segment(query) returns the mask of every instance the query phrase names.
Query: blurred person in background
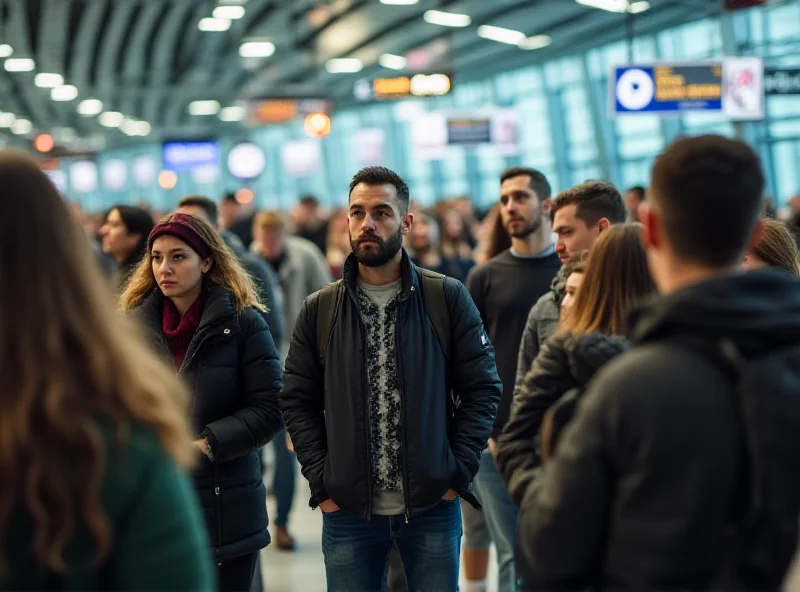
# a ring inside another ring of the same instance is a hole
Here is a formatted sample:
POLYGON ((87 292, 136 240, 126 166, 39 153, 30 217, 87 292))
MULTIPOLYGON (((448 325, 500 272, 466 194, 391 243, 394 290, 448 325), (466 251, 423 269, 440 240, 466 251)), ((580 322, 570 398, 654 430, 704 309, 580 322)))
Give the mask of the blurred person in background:
POLYGON ((646 196, 646 188, 642 186, 634 186, 626 191, 624 198, 628 214, 627 219, 630 222, 639 222, 639 208, 642 203, 644 203, 646 196))
POLYGON ((4 211, 0 219, 0 308, 4 312, 0 324, 0 434, 0 475, 0 590, 169 590, 192 591, 214 589, 214 577, 198 502, 183 471, 197 459, 187 422, 187 393, 166 365, 149 351, 136 326, 115 314, 112 299, 93 263, 84 233, 71 218, 63 200, 34 160, 21 154, 5 152, 0 156, 0 189, 4 211))
POLYGON ((512 168, 503 173, 500 180, 500 214, 503 225, 511 238, 511 247, 471 271, 467 279, 467 287, 479 311, 490 339, 497 353, 497 370, 503 385, 503 393, 489 443, 489 450, 482 455, 480 470, 475 480, 475 488, 497 551, 499 571, 498 592, 515 590, 514 543, 518 513, 497 471, 493 456, 494 440, 501 432, 507 420, 512 399, 519 348, 527 316, 534 303, 549 290, 552 281, 561 266, 551 236, 550 210, 552 205, 550 184, 541 172, 528 168, 512 168))
POLYGON ((444 213, 441 219, 441 254, 446 271, 441 272, 463 282, 474 264, 471 244, 472 238, 461 213, 455 209, 449 207, 444 213))
POLYGON ((121 298, 122 310, 134 313, 151 332, 164 357, 193 391, 192 421, 201 463, 192 477, 201 499, 222 591, 250 590, 259 550, 269 545, 266 496, 257 449, 268 443, 283 427, 277 398, 283 383, 280 361, 253 284, 218 234, 201 218, 184 214, 173 214, 163 219, 149 235, 146 257, 137 268, 121 298))
POLYGON ((763 218, 763 231, 760 237, 750 248, 745 256, 743 268, 747 270, 754 270, 769 267, 780 269, 796 277, 800 277, 800 254, 796 240, 785 224, 770 218, 763 218))
POLYGON ((493 206, 481 225, 485 229, 481 232, 486 234, 475 251, 474 259, 477 266, 497 256, 510 248, 512 243, 511 239, 505 226, 501 214, 501 204, 498 203, 493 206))
POLYGON ((334 211, 331 216, 329 222, 328 227, 327 248, 325 252, 327 261, 332 273, 333 279, 341 279, 345 260, 352 251, 349 238, 347 210, 341 208, 334 211))
POLYGON ((471 250, 477 246, 479 220, 475 210, 475 206, 473 200, 468 196, 464 196, 453 199, 450 203, 449 206, 460 214, 466 230, 465 234, 465 238, 471 250))
POLYGON ((319 248, 322 253, 325 253, 328 245, 328 221, 325 217, 321 206, 318 199, 312 195, 306 195, 301 197, 298 203, 292 212, 291 216, 294 227, 294 235, 314 243, 319 248))
POLYGON ((630 319, 631 349, 600 370, 588 388, 553 457, 523 496, 519 529, 520 557, 540 588, 727 590, 776 590, 780 586, 797 544, 800 503, 800 366, 800 285, 795 278, 771 268, 740 274, 744 252, 761 235, 764 177, 757 154, 745 143, 716 135, 677 139, 655 161, 648 201, 640 210, 650 271, 662 296, 637 309, 630 319))
POLYGON ((218 216, 219 216, 218 224, 219 228, 228 231, 239 238, 243 245, 250 245, 253 239, 252 234, 253 222, 255 217, 255 213, 251 205, 244 205, 237 200, 236 193, 229 192, 224 194, 220 204, 218 216))
POLYGON ((565 283, 564 296, 561 302, 560 311, 560 321, 564 322, 569 312, 574 306, 576 295, 582 284, 584 278, 586 265, 586 259, 588 255, 588 251, 584 251, 572 256, 566 265, 563 266, 562 271, 565 278, 565 283))
POLYGON ((563 397, 568 400, 561 408, 558 419, 563 422, 571 417, 571 411, 589 381, 604 364, 627 348, 625 319, 634 306, 640 304, 656 292, 647 264, 646 254, 641 242, 642 227, 636 224, 619 224, 611 227, 599 237, 592 247, 586 262, 573 266, 573 270, 585 269, 584 273, 571 273, 569 277, 577 279, 580 286, 573 299, 564 298, 570 313, 562 321, 559 332, 545 342, 525 377, 522 387, 515 393, 509 420, 497 442, 496 456, 498 466, 514 503, 519 505, 541 462, 542 454, 549 454, 554 449, 556 433, 551 430, 546 438, 540 438, 541 454, 536 445, 545 415, 563 397))
POLYGON ((113 258, 108 254, 104 252, 100 243, 94 234, 91 223, 91 218, 86 215, 81 205, 76 202, 70 202, 69 207, 74 220, 79 224, 86 234, 87 242, 92 252, 93 257, 97 263, 104 277, 109 280, 113 280, 116 264, 113 258))
POLYGON ((149 212, 138 207, 126 205, 117 205, 112 208, 107 215, 105 223, 101 230, 103 251, 114 259, 117 265, 113 279, 114 288, 120 293, 130 276, 145 255, 147 243, 147 238, 154 225, 149 212))
MULTIPOLYGON (((297 318, 306 297, 323 288, 333 281, 330 270, 322 252, 310 241, 290 235, 288 221, 281 212, 261 212, 256 216, 253 227, 254 242, 252 246, 253 251, 270 265, 278 277, 284 298, 285 338, 279 345, 281 361, 285 361, 297 318)), ((275 522, 277 533, 276 542, 281 550, 292 550, 296 546, 288 530, 288 524, 294 500, 297 464, 285 434, 273 440, 275 456, 275 468, 273 486, 277 504, 277 514, 275 522)))
POLYGON ((442 270, 444 266, 440 250, 440 232, 438 223, 432 216, 421 211, 415 214, 414 223, 405 239, 406 248, 415 265, 439 273, 446 273, 442 270))

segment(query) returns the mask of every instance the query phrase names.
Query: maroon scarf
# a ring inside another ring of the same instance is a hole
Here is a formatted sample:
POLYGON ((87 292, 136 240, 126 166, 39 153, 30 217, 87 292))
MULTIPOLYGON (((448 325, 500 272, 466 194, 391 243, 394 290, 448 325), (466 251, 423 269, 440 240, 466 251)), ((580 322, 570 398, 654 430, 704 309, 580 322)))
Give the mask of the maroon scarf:
POLYGON ((172 301, 168 298, 164 298, 162 321, 162 330, 175 365, 176 369, 179 369, 187 353, 190 344, 200 323, 205 303, 204 295, 202 292, 182 317, 172 301))

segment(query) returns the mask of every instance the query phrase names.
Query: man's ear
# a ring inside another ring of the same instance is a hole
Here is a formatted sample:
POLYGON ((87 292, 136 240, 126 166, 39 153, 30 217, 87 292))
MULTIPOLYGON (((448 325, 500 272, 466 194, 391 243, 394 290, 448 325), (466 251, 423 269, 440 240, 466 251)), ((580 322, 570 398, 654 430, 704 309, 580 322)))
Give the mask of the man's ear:
POLYGON ((657 214, 651 210, 647 204, 643 203, 639 205, 638 212, 640 223, 643 226, 642 241, 645 248, 651 247, 654 248, 661 246, 662 241, 660 220, 657 214))
POLYGON ((541 210, 542 216, 546 217, 549 220, 551 220, 551 214, 553 203, 552 197, 541 201, 541 210))
POLYGON ((407 213, 403 218, 401 225, 401 234, 408 234, 413 224, 414 217, 414 213, 407 213))
POLYGON ((606 218, 601 218, 598 223, 598 228, 601 233, 607 230, 610 226, 610 221, 606 218))

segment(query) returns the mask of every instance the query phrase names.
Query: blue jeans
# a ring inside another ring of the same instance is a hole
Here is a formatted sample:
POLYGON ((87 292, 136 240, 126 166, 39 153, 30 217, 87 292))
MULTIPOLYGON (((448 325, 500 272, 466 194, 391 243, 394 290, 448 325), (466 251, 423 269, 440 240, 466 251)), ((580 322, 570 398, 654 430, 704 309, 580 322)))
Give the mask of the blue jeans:
POLYGON ((397 547, 404 568, 408 592, 455 592, 458 588, 460 543, 462 532, 459 499, 442 501, 432 509, 406 523, 403 516, 373 516, 369 522, 340 510, 323 515, 322 548, 325 562, 328 592, 381 592, 384 588, 389 555, 393 545, 397 547))
POLYGON ((514 560, 515 544, 518 516, 518 510, 509 497, 504 483, 497 470, 493 457, 490 452, 486 451, 482 454, 479 472, 474 481, 474 490, 482 505, 485 519, 492 539, 495 545, 498 563, 498 592, 513 592, 516 588, 516 581, 514 560))
POLYGON ((296 476, 296 461, 295 456, 288 448, 286 442, 286 434, 285 429, 272 440, 275 456, 275 464, 272 488, 276 496, 277 514, 274 524, 279 527, 286 527, 294 500, 296 476))

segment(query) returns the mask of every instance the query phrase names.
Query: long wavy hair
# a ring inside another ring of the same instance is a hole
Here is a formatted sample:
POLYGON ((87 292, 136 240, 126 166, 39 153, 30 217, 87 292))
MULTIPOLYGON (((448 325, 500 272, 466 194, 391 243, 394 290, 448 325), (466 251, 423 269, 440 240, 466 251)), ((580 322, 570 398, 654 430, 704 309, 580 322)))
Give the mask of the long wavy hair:
POLYGON ((99 563, 112 552, 114 533, 101 501, 101 487, 105 476, 106 446, 98 421, 112 421, 118 439, 124 442, 133 423, 147 427, 157 435, 167 455, 188 468, 196 457, 187 418, 188 393, 167 366, 147 346, 137 327, 116 313, 112 296, 92 256, 88 240, 52 184, 33 159, 19 152, 0 153, 0 198, 4 212, 0 218, 0 452, 0 575, 6 571, 8 558, 4 547, 11 518, 22 513, 30 516, 32 531, 31 550, 42 567, 58 573, 69 571, 64 549, 78 531, 89 533, 94 543, 92 562, 99 563))
MULTIPOLYGON (((236 256, 225 243, 216 230, 207 221, 195 216, 181 215, 179 223, 184 224, 193 230, 211 250, 213 262, 211 267, 204 277, 204 282, 219 285, 229 289, 233 295, 235 309, 240 312, 249 305, 261 311, 268 310, 260 300, 251 278, 240 265, 236 256)), ((131 276, 120 299, 120 307, 126 313, 140 306, 151 292, 159 289, 152 268, 152 254, 149 249, 131 276)), ((172 222, 176 214, 169 214, 160 220, 159 224, 172 222)))
POLYGON ((757 256, 771 267, 781 269, 795 276, 800 278, 800 251, 791 232, 783 222, 768 218, 764 218, 764 231, 759 241, 751 248, 750 253, 757 256))
POLYGON ((649 270, 645 251, 641 242, 642 225, 633 223, 614 225, 600 235, 592 247, 586 261, 584 276, 569 315, 564 320, 562 330, 569 333, 585 333, 598 332, 610 335, 623 335, 626 328, 626 318, 630 308, 655 293, 656 289, 649 270))

